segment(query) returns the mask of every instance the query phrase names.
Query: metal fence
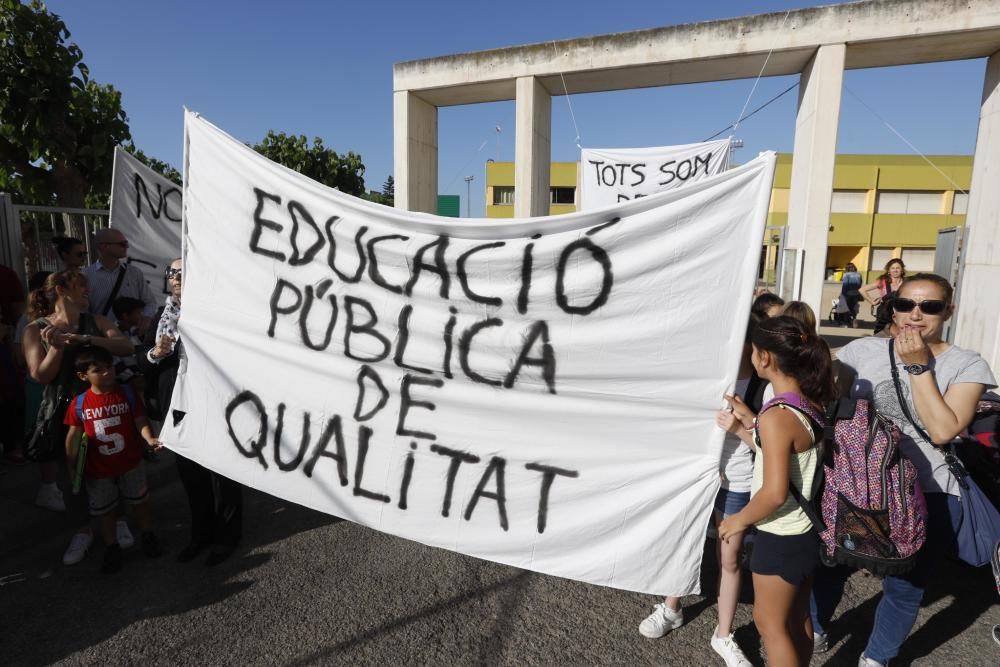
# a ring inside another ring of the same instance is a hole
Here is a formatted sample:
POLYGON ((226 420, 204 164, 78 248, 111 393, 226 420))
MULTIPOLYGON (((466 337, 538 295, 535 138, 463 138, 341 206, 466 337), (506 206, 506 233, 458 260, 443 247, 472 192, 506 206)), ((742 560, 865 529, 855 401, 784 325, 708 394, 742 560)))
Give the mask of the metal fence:
POLYGON ((78 238, 85 244, 88 255, 88 263, 96 260, 97 252, 92 243, 92 238, 97 229, 109 227, 109 210, 22 205, 13 204, 10 194, 0 193, 0 248, 3 263, 15 269, 25 286, 29 277, 40 271, 59 271, 62 265, 52 241, 55 237, 66 236, 78 238))

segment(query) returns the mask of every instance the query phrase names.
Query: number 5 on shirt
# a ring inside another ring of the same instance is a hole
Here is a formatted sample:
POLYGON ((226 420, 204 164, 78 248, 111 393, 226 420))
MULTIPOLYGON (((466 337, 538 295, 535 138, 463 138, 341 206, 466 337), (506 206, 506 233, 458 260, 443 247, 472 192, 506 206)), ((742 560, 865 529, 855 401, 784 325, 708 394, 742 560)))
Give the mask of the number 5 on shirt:
POLYGON ((109 433, 106 429, 121 425, 121 416, 115 416, 104 419, 98 419, 93 421, 96 439, 102 443, 110 443, 99 445, 97 449, 103 455, 113 455, 123 450, 125 446, 125 439, 123 435, 119 433, 109 433))

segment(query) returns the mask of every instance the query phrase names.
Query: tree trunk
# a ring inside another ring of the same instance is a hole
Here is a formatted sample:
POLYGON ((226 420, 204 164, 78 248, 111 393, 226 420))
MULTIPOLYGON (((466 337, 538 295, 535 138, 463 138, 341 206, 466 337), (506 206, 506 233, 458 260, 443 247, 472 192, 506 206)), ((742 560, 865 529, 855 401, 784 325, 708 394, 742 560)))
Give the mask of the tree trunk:
MULTIPOLYGON (((53 190, 56 194, 58 206, 70 208, 84 208, 85 200, 85 184, 81 173, 74 167, 68 165, 62 161, 56 161, 51 174, 53 190)), ((87 232, 83 216, 63 214, 66 235, 83 240, 87 232)))

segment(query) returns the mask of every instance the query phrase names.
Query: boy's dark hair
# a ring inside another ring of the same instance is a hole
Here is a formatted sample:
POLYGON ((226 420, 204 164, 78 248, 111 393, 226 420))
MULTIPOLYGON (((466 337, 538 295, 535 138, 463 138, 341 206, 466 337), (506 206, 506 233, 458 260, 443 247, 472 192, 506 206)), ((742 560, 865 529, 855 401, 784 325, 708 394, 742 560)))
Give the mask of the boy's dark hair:
POLYGON ((775 306, 783 306, 785 302, 780 296, 770 292, 764 292, 755 299, 752 306, 751 312, 759 318, 764 319, 768 318, 767 310, 775 306))
POLYGON ((123 296, 115 299, 112 304, 112 311, 116 319, 120 319, 124 316, 138 309, 143 309, 145 304, 141 301, 132 297, 123 296))
POLYGON ((114 366, 114 357, 109 351, 103 348, 91 345, 83 347, 77 354, 75 362, 75 370, 79 373, 86 373, 92 366, 101 365, 114 366))
POLYGON ((787 375, 796 379, 804 395, 812 402, 821 405, 835 397, 831 354, 828 345, 817 333, 798 320, 788 316, 781 316, 763 320, 753 331, 752 342, 758 349, 768 351, 773 355, 780 370, 787 375))

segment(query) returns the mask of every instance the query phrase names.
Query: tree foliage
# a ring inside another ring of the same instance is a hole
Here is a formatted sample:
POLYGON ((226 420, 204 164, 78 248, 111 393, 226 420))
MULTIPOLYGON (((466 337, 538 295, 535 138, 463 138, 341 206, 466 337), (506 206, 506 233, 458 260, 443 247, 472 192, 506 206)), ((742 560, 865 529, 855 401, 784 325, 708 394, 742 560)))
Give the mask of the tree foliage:
POLYGON ((0 0, 0 96, 0 188, 15 195, 22 202, 80 207, 95 199, 106 198, 111 179, 114 147, 131 138, 127 117, 122 107, 120 92, 110 85, 103 85, 91 80, 80 49, 76 44, 64 41, 71 35, 62 20, 37 0, 24 4, 16 0, 0 0))
POLYGON ((381 195, 381 203, 387 206, 394 206, 394 177, 390 174, 383 184, 381 195))
POLYGON ((130 143, 125 146, 126 150, 142 163, 156 172, 178 185, 182 185, 182 174, 170 164, 153 157, 147 155, 141 150, 137 148, 134 144, 130 143))
POLYGON ((365 195, 364 173, 365 168, 360 155, 350 152, 342 156, 332 149, 325 147, 320 137, 314 138, 311 147, 304 135, 295 136, 269 130, 263 141, 251 147, 269 159, 285 166, 326 185, 337 188, 341 191, 359 197, 365 195))

